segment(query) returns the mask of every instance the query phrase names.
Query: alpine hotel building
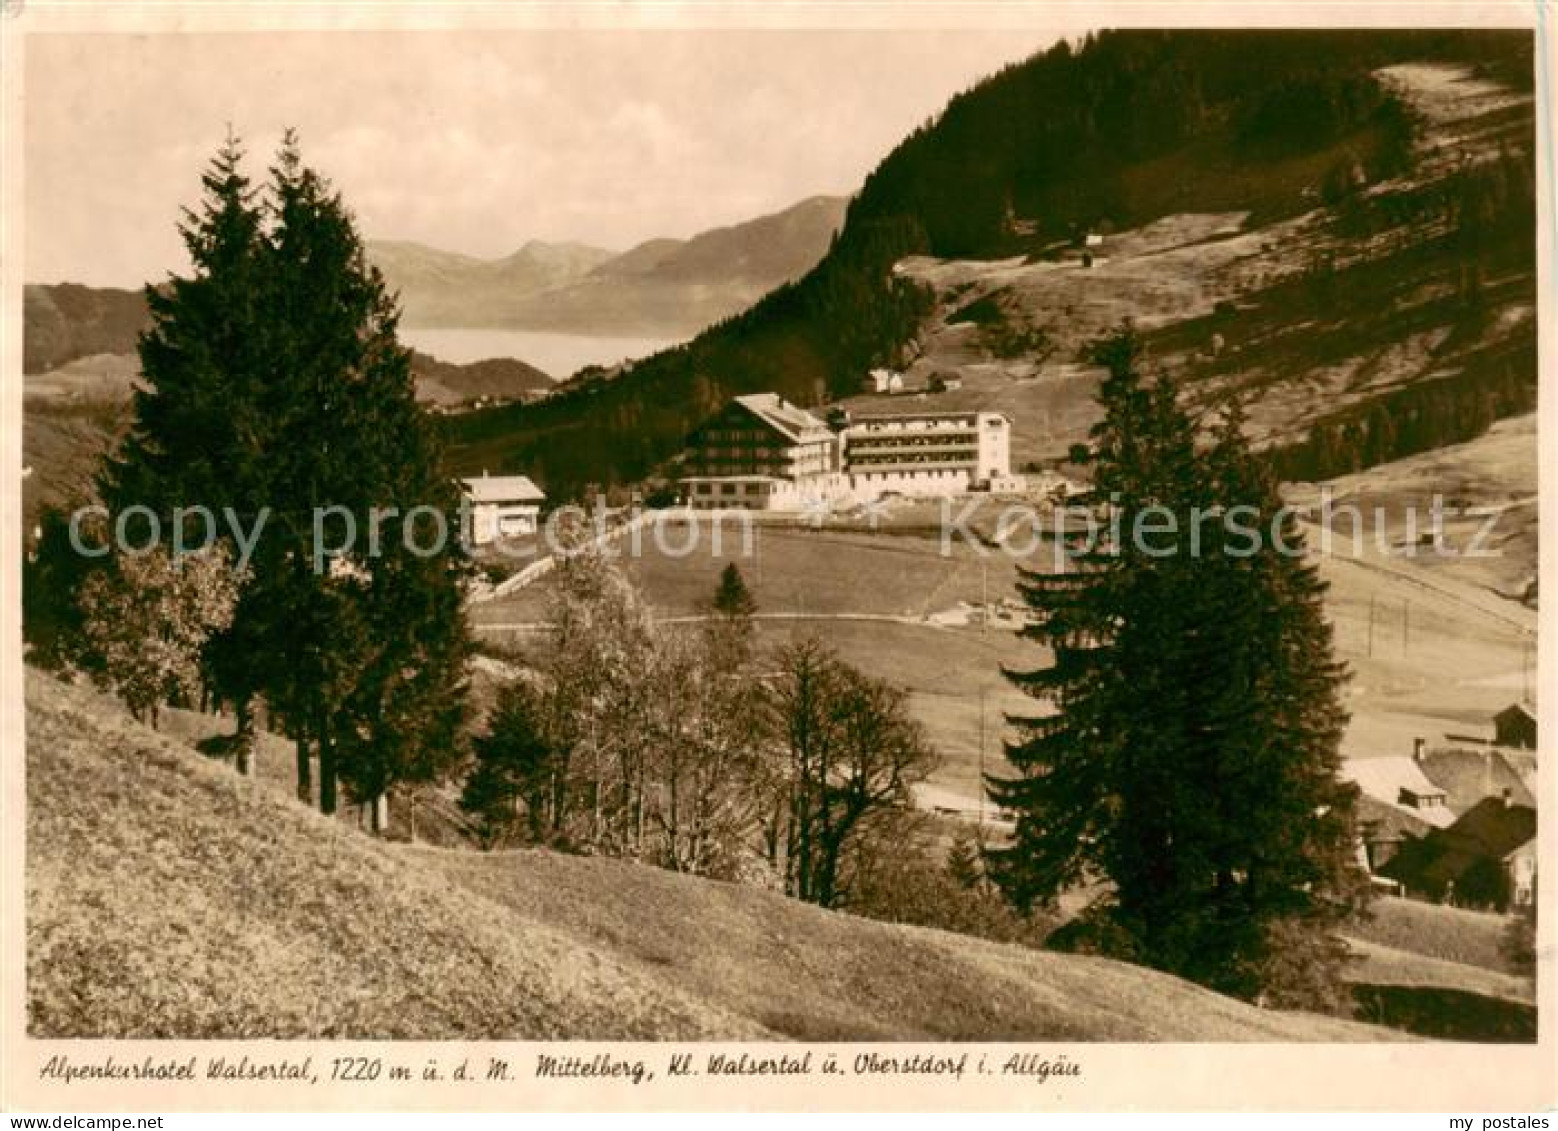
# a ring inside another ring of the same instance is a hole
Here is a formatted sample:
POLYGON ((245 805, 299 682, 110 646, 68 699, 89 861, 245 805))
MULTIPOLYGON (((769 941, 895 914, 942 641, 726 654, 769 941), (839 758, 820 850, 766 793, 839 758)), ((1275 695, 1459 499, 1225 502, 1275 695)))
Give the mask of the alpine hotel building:
POLYGON ((890 494, 926 497, 958 495, 977 490, 1005 492, 1022 490, 1024 480, 1009 473, 1011 420, 1002 413, 985 411, 868 415, 852 418, 840 412, 831 425, 772 392, 737 397, 690 435, 682 483, 690 506, 696 509, 796 510, 836 502, 859 502, 890 494))

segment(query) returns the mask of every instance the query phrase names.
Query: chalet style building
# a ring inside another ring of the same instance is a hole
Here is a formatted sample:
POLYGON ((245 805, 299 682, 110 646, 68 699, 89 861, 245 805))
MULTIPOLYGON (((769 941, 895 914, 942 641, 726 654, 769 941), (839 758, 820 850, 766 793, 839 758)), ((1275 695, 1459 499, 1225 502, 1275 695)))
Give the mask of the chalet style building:
POLYGON ((477 545, 488 544, 503 538, 528 536, 537 532, 541 505, 545 499, 544 493, 526 476, 489 476, 484 472, 482 476, 462 480, 462 487, 470 505, 472 543, 477 545))
POLYGON ((1461 906, 1502 910, 1529 905, 1534 899, 1536 876, 1536 809, 1514 803, 1508 796, 1482 799, 1446 829, 1433 829, 1421 839, 1408 841, 1380 869, 1381 874, 1400 883, 1408 895, 1427 900, 1449 902, 1461 906))
POLYGON ((1536 751, 1521 744, 1535 741, 1533 714, 1519 704, 1498 713, 1489 732, 1499 740, 1463 734, 1447 736, 1447 744, 1430 747, 1427 737, 1414 738, 1412 758, 1384 756, 1348 759, 1347 774, 1361 789, 1357 804, 1359 860, 1377 887, 1419 899, 1501 911, 1526 906, 1536 898, 1536 751))
POLYGON ((857 418, 836 411, 827 422, 773 393, 738 396, 689 436, 682 483, 690 506, 696 509, 800 510, 820 503, 868 501, 889 494, 920 497, 954 496, 976 490, 1010 492, 1023 490, 1025 480, 1010 473, 1010 418, 1001 413, 984 411, 863 415, 857 418))
POLYGON ((839 439, 824 421, 772 392, 737 397, 689 436, 683 483, 689 504, 696 509, 795 510, 845 494, 846 484, 841 469, 839 439))

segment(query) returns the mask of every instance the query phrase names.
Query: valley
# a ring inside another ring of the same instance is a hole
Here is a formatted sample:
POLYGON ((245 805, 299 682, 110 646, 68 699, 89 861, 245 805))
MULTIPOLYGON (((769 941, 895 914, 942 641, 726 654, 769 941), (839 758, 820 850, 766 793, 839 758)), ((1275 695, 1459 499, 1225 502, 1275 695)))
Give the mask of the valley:
MULTIPOLYGON (((353 257, 406 359, 312 307, 290 365, 242 363, 216 380, 177 348, 159 361, 198 406, 143 452, 134 485, 283 492, 297 514, 347 496, 481 501, 488 522, 473 558, 308 550, 299 531, 239 604, 188 611, 190 647, 164 622, 115 651, 113 589, 134 571, 71 572, 41 551, 42 514, 93 500, 100 466, 149 399, 135 344, 147 317, 141 294, 62 285, 26 288, 21 489, 28 576, 77 593, 34 591, 60 672, 26 671, 29 1030, 35 1037, 807 1041, 1535 1040, 1535 981, 1508 941, 1534 894, 1538 587, 1535 120, 1528 47, 1480 33, 1308 34, 1112 33, 1050 49, 969 89, 882 159, 851 197, 813 196, 770 216, 623 250, 536 239, 497 259, 385 239, 353 257), (1053 517, 1099 465, 1139 491, 1130 506, 1233 492, 1295 509, 1323 594, 1261 556, 1250 569, 1153 570, 1066 606, 1048 638, 1019 589, 1057 547, 1002 516, 1053 517), (1476 856, 1502 900, 1393 878, 1387 867, 1476 811, 1520 838, 1445 849, 1476 856), (599 543, 616 566, 525 570, 572 505, 629 509, 654 507, 599 543), (1151 893, 1156 881, 1184 897, 1187 945, 1173 911, 1109 925, 1169 945, 1151 962, 1080 913, 1101 893, 1151 893), (1245 887, 1292 896, 1224 971, 1193 968, 1245 887), (1100 343, 1125 326, 1143 348, 1115 379, 1139 397, 1102 420, 1100 343), (134 719, 106 692, 137 648, 163 663, 134 719), (1320 888, 1336 883, 1291 971, 1272 959, 1320 888), (221 447, 187 435, 229 411, 258 438, 221 447), (1019 721, 1056 705, 1083 720, 1056 745, 1019 721), (1031 799, 998 807, 985 789, 1027 759, 1031 799), (1136 628, 1113 681, 1088 654, 1136 628), (1266 833, 1302 864, 1265 886, 1266 833), (1236 400, 1250 447, 1212 440, 1236 400), (1078 791, 1078 818, 1054 823, 1053 784, 1078 791), (1181 874, 1155 864, 1190 840, 1203 852, 1181 874), (1372 887, 1376 915, 1324 919, 1372 887), (1012 678, 1054 665, 1048 699, 1012 678), (1034 848, 1015 882, 996 847, 1034 848), (318 341, 341 344, 342 364, 313 371, 318 341), (1142 865, 1123 881, 1107 870, 1119 845, 1142 865), (1288 1011, 1293 1000, 1387 1028, 1288 1011), (292 449, 305 422, 318 453, 292 449)), ((306 271, 277 223, 264 270, 306 271)))
MULTIPOLYGON (((825 522, 764 520, 751 524, 750 545, 744 547, 740 524, 724 520, 717 553, 710 523, 694 528, 672 519, 661 535, 613 543, 627 576, 642 589, 659 619, 682 622, 706 612, 722 567, 734 560, 754 597, 761 637, 771 643, 810 633, 821 636, 853 662, 905 688, 943 761, 932 780, 967 812, 979 811, 980 713, 985 716, 985 769, 994 771, 1001 763, 1002 716, 1032 705, 1000 675, 1001 667, 1039 667, 1044 654, 1015 636, 1021 610, 1016 585, 1022 560, 954 534, 944 556, 935 504, 905 506, 880 530, 857 527, 844 516, 825 522)), ((1487 559, 1399 553, 1399 525, 1415 506, 1426 524, 1428 487, 1453 495, 1464 508, 1501 508, 1534 477, 1534 417, 1502 422, 1481 439, 1323 484, 1337 501, 1361 505, 1366 539, 1354 555, 1349 518, 1333 522, 1330 548, 1322 554, 1321 530, 1310 524, 1304 535, 1329 587, 1326 606, 1336 633, 1338 654, 1355 673, 1347 698, 1351 718, 1342 750, 1350 760, 1405 755, 1416 736, 1438 736, 1481 721, 1534 687, 1535 612, 1508 594, 1535 574, 1534 509, 1522 503, 1500 512, 1487 559), (1376 507, 1390 553, 1377 550, 1376 507)), ((544 661, 544 625, 550 589, 546 578, 506 596, 472 605, 472 622, 481 637, 530 662, 544 661)), ((1309 506, 1320 487, 1294 486, 1289 503, 1309 506)), ((1452 545, 1469 545, 1465 523, 1447 526, 1452 545)))

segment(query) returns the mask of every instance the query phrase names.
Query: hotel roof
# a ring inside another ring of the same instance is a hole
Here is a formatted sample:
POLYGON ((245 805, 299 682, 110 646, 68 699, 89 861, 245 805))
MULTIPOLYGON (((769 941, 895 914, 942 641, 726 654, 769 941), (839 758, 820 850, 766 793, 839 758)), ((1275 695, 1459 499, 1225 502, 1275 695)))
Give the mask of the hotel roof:
POLYGON ((998 417, 1010 423, 1011 419, 1006 413, 997 410, 981 409, 968 410, 912 413, 861 413, 852 415, 851 424, 904 421, 924 421, 929 422, 959 420, 975 420, 981 417, 998 417))
POLYGON ((1453 823, 1456 815, 1447 807, 1419 809, 1402 805, 1403 790, 1420 798, 1434 796, 1445 797, 1446 791, 1427 778, 1420 764, 1408 756, 1385 756, 1381 757, 1347 759, 1343 775, 1354 781, 1364 793, 1388 805, 1407 809, 1424 822, 1441 828, 1453 823))
POLYGON ((775 393, 760 393, 735 397, 734 401, 794 441, 817 432, 827 433, 828 429, 825 423, 804 409, 788 402, 775 393))

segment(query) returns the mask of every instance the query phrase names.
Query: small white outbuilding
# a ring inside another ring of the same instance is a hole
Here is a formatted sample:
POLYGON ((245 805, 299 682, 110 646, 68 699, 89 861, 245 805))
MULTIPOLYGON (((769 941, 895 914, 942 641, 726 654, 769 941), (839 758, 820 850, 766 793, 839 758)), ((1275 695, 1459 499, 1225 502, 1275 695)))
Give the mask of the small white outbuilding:
POLYGON ((484 472, 481 476, 462 480, 471 511, 471 541, 477 545, 490 543, 499 539, 534 534, 538 528, 541 505, 545 502, 545 495, 527 476, 490 476, 484 472))

